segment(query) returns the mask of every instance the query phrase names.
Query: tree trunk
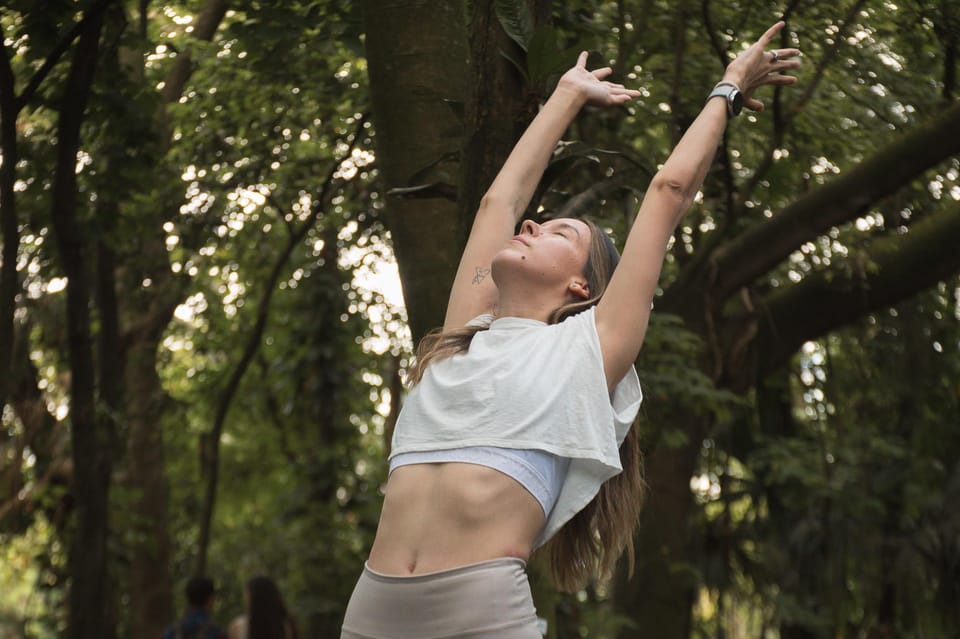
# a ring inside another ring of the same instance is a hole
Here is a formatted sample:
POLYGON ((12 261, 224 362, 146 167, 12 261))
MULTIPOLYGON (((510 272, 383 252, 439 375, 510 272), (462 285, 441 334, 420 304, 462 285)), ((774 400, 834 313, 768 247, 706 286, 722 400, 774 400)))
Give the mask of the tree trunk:
POLYGON ((174 616, 174 603, 170 562, 170 537, 168 533, 168 491, 165 474, 164 448, 159 420, 165 411, 167 400, 156 371, 156 357, 159 339, 143 338, 130 345, 125 354, 126 425, 128 429, 127 456, 130 483, 136 488, 131 506, 137 541, 130 548, 131 637, 157 637, 174 616))
POLYGON ((0 257, 0 412, 6 404, 11 376, 14 333, 14 313, 17 294, 19 290, 19 279, 17 271, 17 259, 19 248, 19 226, 15 204, 16 165, 18 156, 16 123, 18 112, 16 105, 15 81, 6 46, 0 43, 0 152, 4 161, 0 165, 0 234, 2 238, 2 253, 0 257))
POLYGON ((462 125, 449 101, 458 102, 466 92, 468 79, 463 6, 460 2, 434 3, 412 0, 383 3, 367 0, 362 3, 371 96, 376 129, 377 161, 387 196, 385 219, 391 234, 406 301, 409 322, 415 342, 433 327, 441 323, 462 247, 456 196, 460 171, 462 125), (424 187, 404 195, 391 190, 424 187))
MULTIPOLYGON (((171 275, 162 222, 178 209, 182 193, 175 173, 164 171, 164 158, 171 142, 166 107, 180 98, 194 67, 191 51, 184 51, 166 74, 160 95, 161 103, 154 119, 158 140, 155 165, 159 180, 157 205, 143 214, 155 221, 148 226, 155 231, 141 236, 139 250, 130 251, 139 259, 136 271, 128 274, 124 309, 124 350, 125 415, 127 429, 128 481, 135 497, 131 506, 135 531, 131 548, 130 579, 131 635, 138 637, 157 637, 174 616, 175 611, 170 560, 171 544, 168 527, 168 489, 165 470, 162 424, 168 400, 157 373, 157 354, 163 334, 182 295, 186 282, 171 275), (151 287, 145 290, 140 286, 144 276, 152 281, 151 287)), ((198 15, 193 35, 199 41, 212 41, 225 15, 228 6, 226 0, 208 0, 198 15)), ((125 58, 133 52, 127 50, 123 65, 143 77, 142 61, 136 65, 125 58)), ((141 140, 129 140, 130 145, 140 144, 141 140)))
MULTIPOLYGON (((164 234, 158 221, 150 232, 140 236, 137 250, 139 271, 126 274, 123 316, 126 320, 123 338, 124 414, 127 436, 126 446, 127 462, 126 481, 132 490, 131 519, 134 528, 129 553, 131 636, 156 638, 173 619, 175 611, 171 570, 171 544, 168 526, 168 493, 162 425, 169 402, 157 372, 157 355, 163 334, 180 299, 184 283, 171 275, 164 234), (145 276, 151 279, 152 287, 143 290, 140 280, 145 276)), ((149 213, 158 216, 165 210, 176 210, 176 199, 161 196, 157 208, 149 213)))
POLYGON ((702 446, 705 418, 686 408, 653 405, 648 407, 648 421, 657 427, 668 422, 675 429, 682 429, 688 436, 683 446, 671 447, 662 442, 647 454, 644 466, 648 492, 641 518, 641 526, 636 541, 636 565, 633 579, 627 579, 623 561, 618 572, 614 592, 616 607, 638 624, 638 629, 623 629, 620 636, 624 638, 640 636, 661 639, 686 639, 690 636, 693 601, 696 593, 697 579, 694 570, 689 564, 689 517, 694 504, 690 484, 702 446))
MULTIPOLYGON (((15 81, 6 46, 0 43, 0 153, 3 159, 0 169, 0 236, 3 240, 0 255, 0 414, 7 404, 15 384, 13 359, 14 331, 14 316, 17 295, 20 287, 17 269, 17 260, 19 249, 19 224, 15 204, 16 165, 18 156, 16 123, 18 111, 16 107, 15 81)), ((23 483, 21 460, 26 437, 14 444, 15 460, 0 472, 0 494, 12 496, 16 500, 23 483)), ((14 529, 19 529, 22 520, 19 504, 11 503, 0 508, 0 522, 4 521, 8 512, 15 515, 14 529)), ((17 440, 13 431, 8 430, 0 441, 0 446, 6 448, 6 438, 17 440)))
POLYGON ((466 241, 482 196, 491 183, 525 128, 536 114, 537 108, 536 96, 529 91, 519 73, 504 57, 503 52, 508 52, 516 59, 523 60, 523 51, 506 35, 495 13, 496 2, 485 0, 470 3, 473 12, 469 17, 469 86, 464 111, 464 140, 461 164, 459 199, 459 214, 462 246, 466 241))
POLYGON ((52 197, 52 219, 61 263, 67 278, 67 325, 70 374, 70 414, 74 469, 72 492, 75 498, 77 518, 69 555, 70 580, 68 638, 108 637, 106 590, 107 577, 108 497, 112 462, 109 447, 110 442, 97 415, 95 393, 95 370, 89 305, 91 294, 89 271, 91 267, 87 235, 77 216, 76 157, 80 142, 80 130, 97 63, 103 17, 102 12, 92 17, 80 37, 67 79, 57 128, 57 156, 52 197))

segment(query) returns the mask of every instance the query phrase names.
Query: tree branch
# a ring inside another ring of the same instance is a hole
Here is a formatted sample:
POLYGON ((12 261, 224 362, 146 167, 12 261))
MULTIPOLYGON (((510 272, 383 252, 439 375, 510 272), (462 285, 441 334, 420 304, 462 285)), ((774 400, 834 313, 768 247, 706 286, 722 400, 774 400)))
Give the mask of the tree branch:
POLYGON ((863 6, 867 0, 857 0, 850 8, 833 38, 833 46, 822 55, 813 76, 807 84, 803 93, 793 108, 794 115, 800 111, 810 101, 823 78, 829 65, 839 54, 842 47, 846 41, 846 35, 850 25, 854 22, 863 6))
POLYGON ((960 18, 957 14, 951 13, 950 3, 945 0, 941 0, 940 7, 940 19, 934 22, 934 30, 944 47, 943 66, 943 84, 942 97, 946 103, 952 101, 955 87, 958 57, 958 48, 960 48, 960 18))
POLYGON ((205 473, 207 482, 201 518, 195 574, 204 574, 206 570, 206 556, 209 543, 213 512, 215 506, 219 469, 219 446, 226 418, 241 381, 260 346, 269 317, 270 303, 278 281, 291 255, 317 221, 328 198, 329 191, 336 180, 336 173, 344 160, 348 159, 362 135, 367 118, 365 114, 359 119, 348 149, 339 161, 333 163, 322 185, 319 194, 313 199, 311 214, 289 238, 285 247, 278 257, 265 283, 265 287, 257 308, 257 318, 239 361, 227 382, 223 392, 218 400, 213 424, 207 436, 210 447, 206 461, 205 473))
POLYGON ((588 188, 567 199, 560 208, 550 215, 555 218, 581 217, 590 213, 599 201, 626 187, 624 177, 618 177, 595 182, 588 188))
MULTIPOLYGON (((192 56, 189 49, 177 56, 164 81, 164 86, 161 92, 163 102, 169 104, 179 99, 185 84, 192 72, 192 56)), ((197 18, 196 26, 193 32, 194 39, 202 41, 211 41, 227 10, 228 5, 227 0, 209 0, 197 18)))
POLYGON ((766 301, 757 342, 760 376, 780 367, 806 341, 818 338, 868 313, 897 303, 910 296, 960 272, 960 204, 951 201, 948 206, 911 226, 907 233, 885 236, 872 242, 865 255, 869 265, 859 279, 851 279, 831 270, 806 276, 800 283, 772 294, 766 301))
POLYGON ((756 226, 719 248, 710 258, 710 276, 714 286, 713 298, 719 303, 741 286, 747 285, 787 257, 795 248, 831 227, 855 218, 877 201, 915 179, 919 174, 960 151, 960 103, 956 103, 937 118, 906 133, 851 170, 791 204, 772 219, 756 226))
POLYGON ((16 98, 17 114, 27 104, 42 83, 63 56, 69 49, 74 40, 88 28, 91 21, 100 18, 105 10, 114 0, 97 0, 64 38, 54 48, 28 82, 23 92, 16 98))
POLYGON ((729 52, 728 48, 723 45, 717 35, 715 27, 713 23, 712 14, 710 8, 710 0, 702 0, 701 5, 701 11, 704 23, 705 29, 709 37, 712 49, 717 56, 720 63, 721 67, 726 68, 730 61, 729 52))
MULTIPOLYGON (((671 107, 671 146, 676 146, 692 120, 684 111, 681 99, 681 88, 683 88, 684 80, 686 45, 686 30, 688 17, 686 4, 682 2, 677 6, 674 38, 673 59, 674 66, 669 103, 671 107)), ((676 246, 683 247, 682 230, 682 225, 678 225, 673 234, 676 246)), ((684 250, 678 250, 674 253, 677 261, 681 266, 687 262, 688 256, 684 250)))
MULTIPOLYGON (((781 87, 775 89, 773 103, 774 117, 773 115, 774 128, 772 137, 761 163, 754 172, 751 178, 740 191, 739 200, 741 204, 747 201, 773 165, 775 150, 781 146, 788 130, 796 117, 810 100, 821 82, 829 65, 835 60, 846 40, 846 34, 851 24, 856 18, 866 0, 858 0, 849 10, 833 39, 833 45, 821 57, 810 80, 806 83, 805 88, 799 99, 790 108, 789 112, 784 114, 780 103, 781 87)), ((781 40, 786 39, 786 31, 781 33, 781 40)), ((789 13, 795 7, 791 6, 786 13, 789 13)), ((787 42, 780 42, 785 47, 787 42)))

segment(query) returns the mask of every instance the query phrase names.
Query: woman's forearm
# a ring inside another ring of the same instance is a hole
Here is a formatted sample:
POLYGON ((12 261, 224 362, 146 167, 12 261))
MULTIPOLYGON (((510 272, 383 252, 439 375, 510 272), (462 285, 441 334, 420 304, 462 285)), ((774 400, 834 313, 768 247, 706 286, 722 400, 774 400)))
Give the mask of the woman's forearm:
POLYGON ((720 97, 714 97, 706 103, 698 116, 685 132, 665 163, 654 177, 650 187, 657 188, 668 188, 677 192, 688 207, 701 187, 726 127, 728 118, 726 101, 720 97))
POLYGON ((581 91, 566 87, 561 84, 548 99, 515 146, 484 197, 487 203, 494 201, 513 210, 515 219, 519 221, 531 198, 545 170, 557 144, 586 101, 581 91))
MULTIPOLYGON (((721 139, 728 120, 726 100, 718 96, 709 99, 694 122, 687 130, 655 178, 652 186, 668 187, 682 197, 684 212, 701 187, 721 139)), ((784 26, 782 21, 772 26, 759 40, 739 55, 725 70, 722 81, 736 86, 742 93, 745 107, 755 111, 763 111, 763 103, 752 96, 753 91, 760 86, 767 85, 784 86, 795 83, 797 79, 782 73, 798 68, 800 51, 794 48, 776 49, 768 54, 763 49, 784 26)))

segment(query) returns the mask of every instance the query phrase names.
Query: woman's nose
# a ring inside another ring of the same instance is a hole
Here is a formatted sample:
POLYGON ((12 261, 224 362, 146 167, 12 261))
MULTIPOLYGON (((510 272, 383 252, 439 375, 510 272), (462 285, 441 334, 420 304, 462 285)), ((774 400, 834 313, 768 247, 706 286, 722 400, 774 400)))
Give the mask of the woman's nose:
POLYGON ((525 233, 534 236, 540 235, 540 226, 536 223, 531 220, 524 220, 521 225, 521 229, 520 230, 521 234, 525 233))

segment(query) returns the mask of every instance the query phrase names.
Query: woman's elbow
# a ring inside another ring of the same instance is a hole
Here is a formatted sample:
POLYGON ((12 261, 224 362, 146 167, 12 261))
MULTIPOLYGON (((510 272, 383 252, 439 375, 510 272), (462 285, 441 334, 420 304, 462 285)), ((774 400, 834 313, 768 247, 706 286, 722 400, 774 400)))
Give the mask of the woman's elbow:
POLYGON ((666 197, 675 201, 679 207, 689 205, 695 195, 695 191, 688 182, 677 176, 669 174, 658 173, 651 181, 648 190, 662 197, 666 197))
POLYGON ((513 213, 514 211, 516 202, 511 200, 508 196, 494 191, 488 191, 481 198, 478 208, 478 214, 490 212, 502 212, 513 213))

